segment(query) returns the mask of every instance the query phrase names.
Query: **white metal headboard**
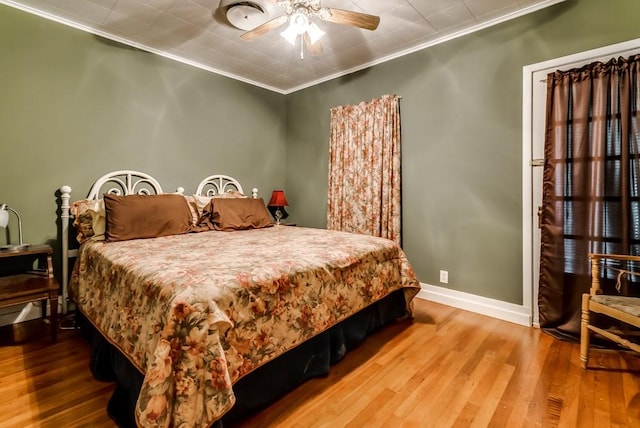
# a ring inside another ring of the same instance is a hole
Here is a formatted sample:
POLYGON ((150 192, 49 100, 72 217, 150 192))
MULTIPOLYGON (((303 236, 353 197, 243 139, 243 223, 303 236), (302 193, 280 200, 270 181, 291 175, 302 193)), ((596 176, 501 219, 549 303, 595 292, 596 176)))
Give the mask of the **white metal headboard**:
MULTIPOLYGON (((211 175, 202 180, 199 184, 196 191, 196 195, 205 196, 213 196, 222 194, 231 191, 236 190, 241 193, 244 193, 241 185, 235 178, 225 175, 211 175)), ((258 188, 252 188, 252 198, 257 198, 258 188)))
MULTIPOLYGON (((120 195, 145 194, 147 195, 163 193, 162 188, 158 181, 146 173, 130 170, 121 170, 108 173, 97 179, 91 188, 86 199, 100 199, 104 193, 120 195)), ((62 262, 62 313, 67 314, 68 294, 69 268, 69 259, 77 256, 77 249, 69 250, 69 231, 71 186, 63 186, 60 188, 61 196, 61 218, 62 262)), ((176 193, 184 193, 184 188, 179 187, 176 193)))
POLYGON ((108 173, 98 179, 90 189, 87 199, 99 199, 104 193, 119 195, 142 194, 159 194, 163 193, 162 189, 158 181, 149 175, 141 172, 129 170, 121 170, 108 173))

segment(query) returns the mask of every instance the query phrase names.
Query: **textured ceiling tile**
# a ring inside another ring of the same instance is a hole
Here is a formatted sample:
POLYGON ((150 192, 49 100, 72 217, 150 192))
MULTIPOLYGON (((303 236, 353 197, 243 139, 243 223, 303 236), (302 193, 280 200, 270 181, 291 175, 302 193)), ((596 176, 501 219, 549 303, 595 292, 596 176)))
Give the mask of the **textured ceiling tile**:
POLYGON ((470 11, 475 17, 479 17, 485 15, 490 14, 495 11, 498 11, 503 9, 510 8, 514 6, 519 7, 519 0, 465 0, 466 5, 470 11))
POLYGON ((476 22, 474 16, 469 11, 465 4, 458 4, 457 5, 428 16, 427 19, 433 26, 437 30, 442 32, 451 29, 456 29, 468 24, 473 26, 476 22))
MULTIPOLYGON (((322 39, 323 53, 313 58, 303 49, 305 60, 300 60, 300 38, 293 47, 280 36, 286 24, 262 35, 253 41, 244 41, 239 37, 245 32, 230 25, 223 10, 219 9, 220 0, 12 0, 12 6, 26 10, 37 9, 59 20, 85 29, 156 52, 166 52, 173 58, 284 93, 326 80, 438 42, 446 36, 486 21, 499 22, 501 16, 515 16, 519 8, 531 11, 551 3, 547 0, 324 0, 322 6, 376 15, 380 16, 380 25, 374 32, 346 25, 327 22, 312 16, 313 21, 326 33, 322 39)), ((275 18, 284 12, 270 0, 247 0, 261 2, 275 18)))
POLYGON ((463 4, 463 0, 409 0, 409 2, 422 16, 426 17, 450 8, 463 4))

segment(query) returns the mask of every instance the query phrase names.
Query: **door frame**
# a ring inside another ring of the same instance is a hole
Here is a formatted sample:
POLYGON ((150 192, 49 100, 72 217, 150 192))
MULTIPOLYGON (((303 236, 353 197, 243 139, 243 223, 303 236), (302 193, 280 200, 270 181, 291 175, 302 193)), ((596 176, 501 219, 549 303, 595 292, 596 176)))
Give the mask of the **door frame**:
POLYGON ((559 69, 566 70, 600 60, 606 61, 611 58, 640 52, 640 38, 619 43, 529 65, 523 67, 523 155, 522 159, 523 209, 523 306, 531 310, 532 325, 539 328, 538 290, 540 234, 537 224, 537 207, 541 204, 542 186, 542 166, 538 166, 543 156, 546 97, 546 74, 559 69))

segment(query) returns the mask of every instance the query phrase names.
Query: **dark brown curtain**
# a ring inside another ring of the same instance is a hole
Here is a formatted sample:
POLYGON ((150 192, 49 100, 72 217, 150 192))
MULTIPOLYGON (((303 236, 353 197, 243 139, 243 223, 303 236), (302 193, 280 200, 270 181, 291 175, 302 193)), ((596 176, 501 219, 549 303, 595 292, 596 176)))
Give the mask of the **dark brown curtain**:
POLYGON ((640 136, 638 105, 640 85, 638 70, 640 54, 627 59, 619 58, 605 63, 597 62, 581 68, 549 74, 547 78, 547 106, 542 216, 541 221, 541 253, 539 295, 540 327, 555 336, 573 339, 579 337, 581 294, 590 290, 589 252, 640 255, 640 213, 638 183, 640 169, 638 140, 640 136))

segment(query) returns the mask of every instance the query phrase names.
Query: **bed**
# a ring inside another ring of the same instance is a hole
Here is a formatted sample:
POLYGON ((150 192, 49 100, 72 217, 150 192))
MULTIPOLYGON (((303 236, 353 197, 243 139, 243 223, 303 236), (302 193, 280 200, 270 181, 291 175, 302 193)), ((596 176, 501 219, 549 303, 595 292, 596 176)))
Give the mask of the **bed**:
POLYGON ((120 426, 223 426, 247 415, 311 377, 321 375, 373 331, 390 322, 411 315, 411 303, 420 286, 401 248, 387 239, 311 228, 274 225, 256 189, 247 198, 239 181, 224 175, 210 175, 198 184, 196 194, 164 193, 159 183, 149 175, 134 171, 117 171, 98 178, 87 197, 70 205, 71 188, 62 186, 63 299, 72 302, 92 344, 91 367, 96 378, 118 382, 107 411, 120 426), (77 251, 70 250, 70 234, 82 242, 77 251), (68 283, 69 257, 76 260, 68 283))

